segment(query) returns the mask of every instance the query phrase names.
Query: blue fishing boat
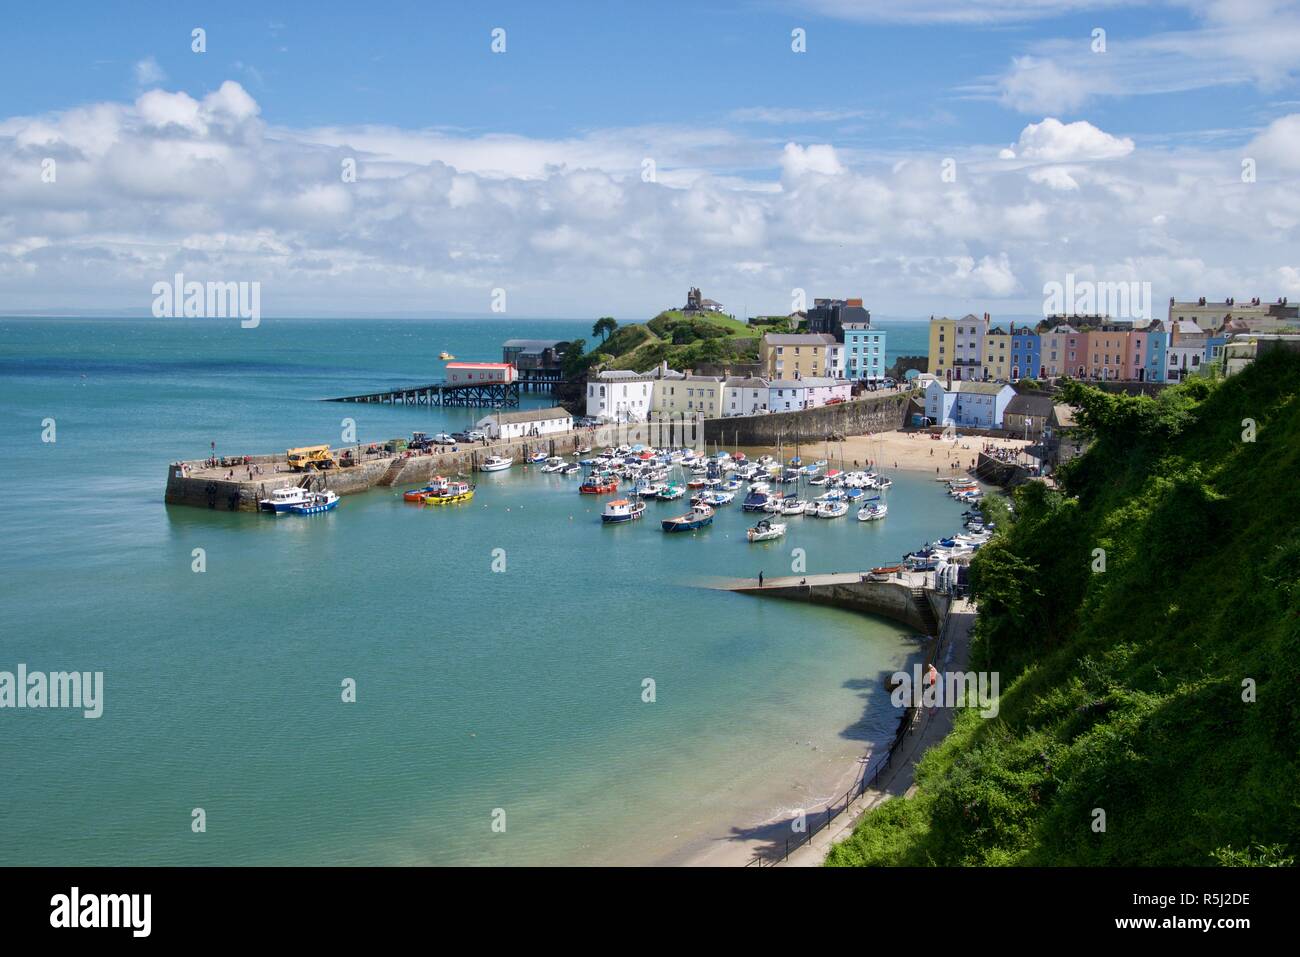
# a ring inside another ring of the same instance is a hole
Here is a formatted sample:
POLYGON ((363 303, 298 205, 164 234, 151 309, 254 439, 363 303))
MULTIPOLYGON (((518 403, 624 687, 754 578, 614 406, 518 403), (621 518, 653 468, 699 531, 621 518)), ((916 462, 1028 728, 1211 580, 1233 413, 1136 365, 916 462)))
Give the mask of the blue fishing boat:
POLYGON ((691 511, 681 516, 674 518, 662 520, 661 525, 664 532, 679 532, 696 530, 710 525, 714 517, 714 509, 708 505, 697 504, 692 507, 691 511))
POLYGON ((307 515, 322 513, 335 509, 339 502, 339 496, 334 491, 311 492, 302 503, 292 505, 289 510, 292 514, 307 515))

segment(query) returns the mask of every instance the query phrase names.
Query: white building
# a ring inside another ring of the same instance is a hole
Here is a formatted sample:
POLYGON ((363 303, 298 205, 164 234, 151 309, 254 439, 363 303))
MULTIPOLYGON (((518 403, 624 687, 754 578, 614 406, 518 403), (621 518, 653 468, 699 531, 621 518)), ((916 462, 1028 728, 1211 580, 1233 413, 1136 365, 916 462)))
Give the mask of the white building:
POLYGON ((566 410, 559 407, 495 413, 484 417, 477 422, 477 428, 486 432, 491 439, 509 439, 572 431, 573 426, 572 415, 566 410))
POLYGON ((826 358, 825 376, 836 379, 845 379, 846 357, 846 348, 844 343, 838 342, 828 343, 826 358))
POLYGON ((841 378, 829 377, 815 377, 801 381, 808 387, 806 399, 808 408, 815 408, 835 402, 847 401, 851 398, 852 390, 851 383, 841 378))
POLYGON ((947 383, 932 379, 925 389, 925 414, 932 425, 992 429, 1002 427, 1007 406, 1017 394, 1012 385, 957 380, 947 383))
POLYGON ((645 422, 652 407, 657 377, 652 374, 618 370, 601 372, 587 382, 586 415, 607 422, 645 422))
POLYGON ((733 377, 726 380, 723 392, 723 416, 732 416, 759 414, 768 411, 769 389, 768 381, 758 377, 744 378, 733 377))
POLYGON ((778 380, 769 381, 768 409, 773 412, 793 411, 805 408, 808 396, 808 380, 778 380))

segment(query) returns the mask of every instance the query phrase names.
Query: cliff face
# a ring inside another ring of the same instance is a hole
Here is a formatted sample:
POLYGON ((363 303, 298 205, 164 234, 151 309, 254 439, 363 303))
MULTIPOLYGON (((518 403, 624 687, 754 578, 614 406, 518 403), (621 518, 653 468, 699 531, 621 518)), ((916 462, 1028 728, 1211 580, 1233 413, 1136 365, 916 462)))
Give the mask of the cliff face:
POLYGON ((997 720, 961 712, 951 737, 922 760, 915 798, 890 802, 870 814, 830 858, 836 864, 1197 865, 1294 862, 1300 849, 1300 698, 1300 524, 1290 492, 1300 471, 1300 357, 1277 355, 1220 384, 1192 381, 1151 398, 1066 387, 1095 440, 1089 451, 1063 469, 1061 494, 1033 481, 1015 492, 1017 521, 979 554, 972 566, 972 586, 980 608, 972 667, 998 671, 1004 692, 997 720))

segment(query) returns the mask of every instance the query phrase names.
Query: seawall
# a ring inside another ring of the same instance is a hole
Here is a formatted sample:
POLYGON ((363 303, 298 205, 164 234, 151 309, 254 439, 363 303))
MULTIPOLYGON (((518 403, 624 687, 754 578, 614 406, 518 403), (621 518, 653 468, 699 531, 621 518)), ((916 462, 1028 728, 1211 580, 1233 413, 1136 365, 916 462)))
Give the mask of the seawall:
POLYGON ((909 392, 898 392, 885 395, 873 395, 834 405, 795 411, 704 420, 704 437, 707 442, 744 446, 769 446, 797 441, 822 441, 836 434, 853 435, 892 430, 903 428, 907 422, 911 404, 909 392))
POLYGON ((918 574, 914 579, 874 581, 859 573, 780 577, 765 580, 761 588, 755 579, 725 586, 729 590, 757 596, 779 598, 833 606, 884 617, 904 624, 920 633, 936 635, 946 619, 951 600, 947 595, 929 588, 924 575, 918 574))
POLYGON ((664 422, 611 425, 541 436, 498 441, 487 445, 469 444, 457 446, 457 451, 369 454, 369 443, 332 450, 338 454, 350 449, 356 464, 322 471, 290 472, 285 453, 247 456, 247 465, 209 466, 205 460, 178 461, 169 466, 164 499, 166 503, 226 511, 257 511, 258 501, 267 497, 273 489, 309 482, 312 489, 329 489, 343 496, 382 486, 418 487, 437 475, 472 479, 479 461, 489 456, 509 457, 519 464, 538 451, 548 456, 570 455, 583 446, 598 451, 609 446, 633 445, 701 447, 702 417, 664 422), (262 473, 248 476, 250 466, 260 467, 262 473))

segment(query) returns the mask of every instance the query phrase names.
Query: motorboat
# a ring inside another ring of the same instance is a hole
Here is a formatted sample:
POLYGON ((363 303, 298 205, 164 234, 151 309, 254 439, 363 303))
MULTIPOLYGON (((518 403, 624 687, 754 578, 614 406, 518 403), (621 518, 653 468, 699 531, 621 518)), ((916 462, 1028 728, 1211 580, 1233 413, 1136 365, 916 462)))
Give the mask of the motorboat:
POLYGON ((526 460, 530 464, 539 464, 547 462, 548 456, 543 452, 539 451, 529 455, 526 460))
POLYGON ((750 542, 768 541, 779 538, 785 534, 786 528, 785 523, 775 523, 768 519, 762 519, 754 526, 747 530, 747 537, 750 542))
POLYGON ((403 497, 405 501, 423 503, 427 497, 442 495, 447 489, 449 482, 447 478, 440 476, 435 476, 426 486, 404 492, 403 497))
POLYGON ((294 506, 305 502, 310 493, 306 489, 296 486, 287 486, 273 489, 269 497, 258 502, 259 510, 274 513, 287 513, 294 506))
POLYGON ((816 517, 821 518, 835 518, 842 517, 847 514, 849 507, 846 502, 838 500, 829 500, 818 504, 816 512, 816 517))
POLYGON ((513 459, 496 456, 490 456, 479 463, 478 468, 480 472, 493 472, 508 469, 513 465, 513 459))
POLYGON ((335 509, 339 503, 339 497, 337 493, 329 490, 310 492, 303 501, 290 506, 289 510, 292 514, 303 515, 317 514, 335 509))
POLYGON ((642 518, 646 509, 645 502, 624 499, 608 501, 604 507, 601 518, 603 523, 608 524, 626 523, 642 518))
POLYGON ((544 473, 558 473, 563 471, 569 464, 563 457, 557 456, 553 456, 545 459, 540 471, 544 473))
POLYGON ((619 479, 612 475, 603 475, 593 471, 584 481, 579 488, 580 494, 607 494, 617 491, 619 479))
POLYGON ((656 498, 662 501, 671 501, 683 497, 686 493, 686 489, 682 486, 671 482, 657 493, 656 498))
POLYGON ((871 521, 883 519, 886 515, 888 510, 884 503, 877 501, 869 501, 860 508, 857 514, 858 521, 871 521))
POLYGON ((697 530, 711 524, 715 515, 713 507, 701 503, 693 506, 690 512, 674 518, 662 520, 661 525, 664 532, 677 532, 697 530))
POLYGON ((474 495, 475 486, 464 482, 451 482, 442 494, 435 496, 430 496, 425 499, 425 504, 434 505, 443 505, 458 504, 471 501, 474 495))

